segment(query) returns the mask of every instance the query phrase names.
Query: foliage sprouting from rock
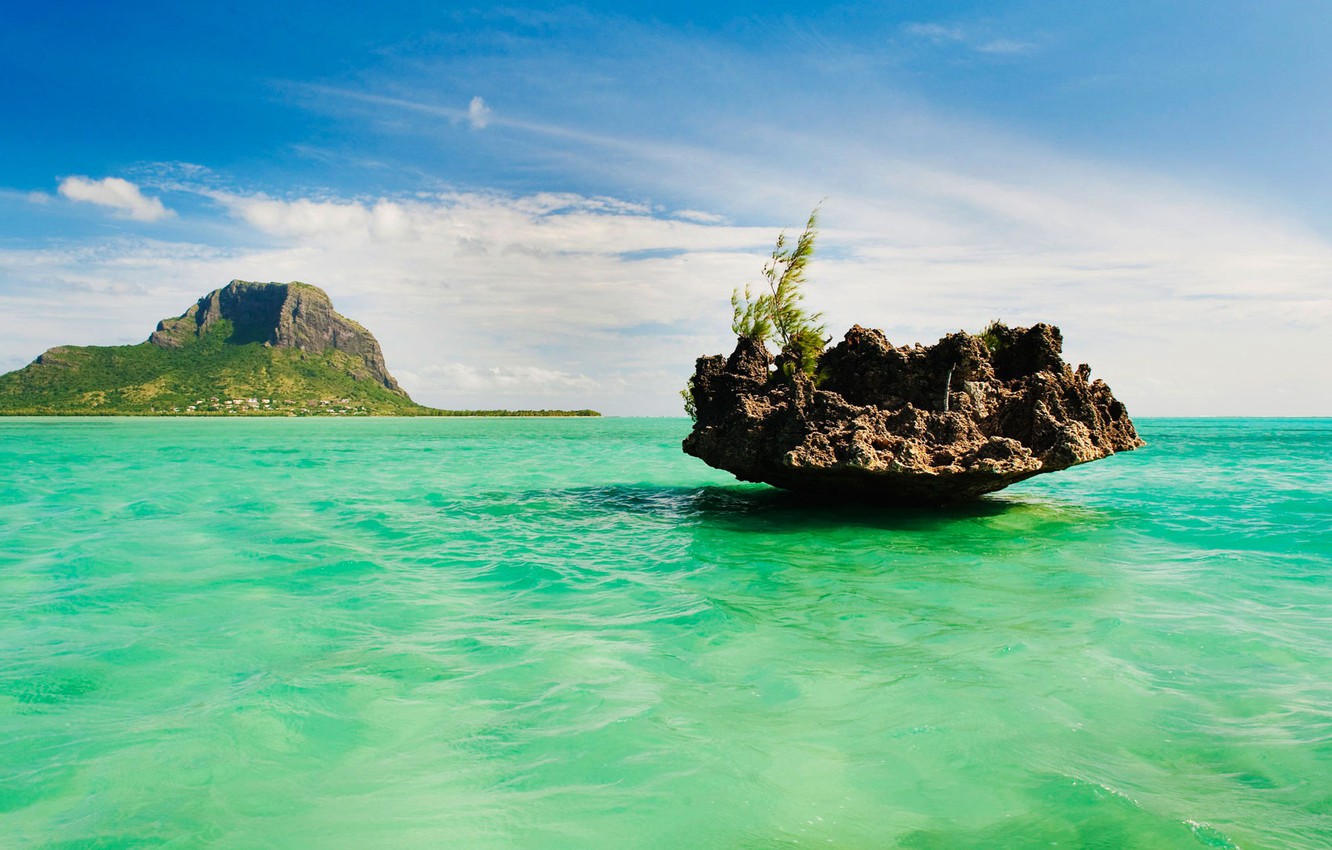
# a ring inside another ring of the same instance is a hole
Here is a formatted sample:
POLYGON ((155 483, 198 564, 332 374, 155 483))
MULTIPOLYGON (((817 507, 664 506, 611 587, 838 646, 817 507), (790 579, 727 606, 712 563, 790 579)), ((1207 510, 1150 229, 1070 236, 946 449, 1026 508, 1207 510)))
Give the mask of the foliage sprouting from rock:
POLYGON ((1007 337, 1011 335, 1010 328, 1001 320, 997 319, 990 322, 981 333, 979 337, 992 355, 999 353, 1006 343, 1007 337))
POLYGON ((826 342, 824 326, 818 323, 823 314, 810 312, 802 306, 806 268, 814 253, 818 212, 817 207, 810 215, 804 230, 792 246, 788 246, 785 232, 781 233, 769 260, 762 269, 769 292, 756 295, 748 285, 742 293, 734 289, 731 300, 733 311, 732 331, 738 336, 750 338, 763 345, 775 335, 782 354, 782 362, 811 375, 815 373, 819 356, 826 342))

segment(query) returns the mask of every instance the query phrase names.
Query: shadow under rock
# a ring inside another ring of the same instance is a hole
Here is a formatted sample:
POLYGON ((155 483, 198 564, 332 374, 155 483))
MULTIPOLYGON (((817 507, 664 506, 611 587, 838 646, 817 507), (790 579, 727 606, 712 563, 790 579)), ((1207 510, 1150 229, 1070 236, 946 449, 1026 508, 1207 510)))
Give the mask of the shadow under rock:
POLYGON ((942 507, 918 508, 821 500, 775 488, 743 485, 698 487, 640 484, 618 484, 529 492, 527 497, 569 499, 595 511, 649 515, 681 522, 767 532, 789 525, 807 531, 821 527, 831 528, 860 527, 883 530, 925 531, 959 523, 1001 521, 1026 526, 1053 524, 1099 525, 1114 520, 1108 511, 1014 496, 986 497, 975 501, 942 507))

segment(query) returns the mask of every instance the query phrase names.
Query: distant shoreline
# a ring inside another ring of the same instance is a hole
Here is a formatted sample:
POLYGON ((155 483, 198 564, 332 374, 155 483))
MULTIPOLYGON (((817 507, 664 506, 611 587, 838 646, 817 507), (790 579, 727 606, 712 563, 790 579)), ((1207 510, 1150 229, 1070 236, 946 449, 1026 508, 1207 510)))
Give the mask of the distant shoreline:
POLYGON ((603 414, 593 410, 449 410, 423 408, 420 412, 400 413, 377 413, 333 414, 276 411, 254 411, 242 413, 204 411, 186 412, 81 411, 0 411, 0 418, 26 418, 115 417, 184 419, 193 418, 230 419, 268 418, 337 419, 357 419, 370 418, 389 419, 422 418, 600 418, 603 414))
POLYGON ((325 291, 301 282, 274 283, 234 280, 204 296, 178 317, 162 319, 146 342, 116 346, 55 346, 24 367, 0 375, 0 416, 43 417, 218 417, 353 418, 370 416, 568 418, 601 417, 592 409, 439 409, 415 403, 387 370, 379 343, 365 327, 335 311, 325 291))

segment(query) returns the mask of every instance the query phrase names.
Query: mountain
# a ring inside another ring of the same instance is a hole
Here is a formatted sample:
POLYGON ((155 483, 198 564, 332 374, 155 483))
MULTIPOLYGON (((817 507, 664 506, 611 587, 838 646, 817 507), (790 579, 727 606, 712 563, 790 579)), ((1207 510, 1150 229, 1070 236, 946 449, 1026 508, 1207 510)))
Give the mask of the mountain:
POLYGON ((204 297, 178 317, 162 320, 146 342, 127 346, 61 346, 48 350, 25 368, 0 376, 0 415, 446 415, 450 413, 415 404, 388 371, 378 342, 366 328, 337 313, 325 291, 304 283, 261 283, 236 280, 204 297))
POLYGON ((219 323, 229 323, 227 342, 234 345, 261 343, 268 347, 318 353, 337 351, 350 356, 349 371, 357 380, 370 379, 403 398, 407 397, 387 370, 379 344, 367 329, 336 312, 327 294, 316 286, 300 283, 260 283, 234 280, 224 288, 212 291, 178 318, 162 320, 147 341, 160 348, 179 350, 210 334, 219 323))

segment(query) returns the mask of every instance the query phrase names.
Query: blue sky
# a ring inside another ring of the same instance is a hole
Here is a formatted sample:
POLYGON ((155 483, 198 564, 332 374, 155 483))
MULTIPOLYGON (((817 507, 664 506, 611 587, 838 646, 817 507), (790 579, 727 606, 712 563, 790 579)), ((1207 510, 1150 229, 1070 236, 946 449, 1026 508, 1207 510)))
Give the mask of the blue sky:
POLYGON ((1332 354, 1332 169, 1324 147, 1332 129, 1332 8, 1323 3, 898 3, 808 6, 741 3, 476 7, 444 4, 70 4, 9 9, 0 36, 0 116, 0 369, 18 368, 52 344, 139 342, 159 319, 233 278, 311 281, 378 334, 392 369, 419 400, 439 405, 597 406, 611 413, 673 414, 694 356, 726 349, 730 288, 755 278, 774 237, 821 201, 825 226, 808 296, 838 337, 852 322, 883 327, 898 344, 1001 318, 1063 325, 1070 359, 1089 361, 1139 415, 1332 414, 1332 382, 1320 367, 1332 354))

